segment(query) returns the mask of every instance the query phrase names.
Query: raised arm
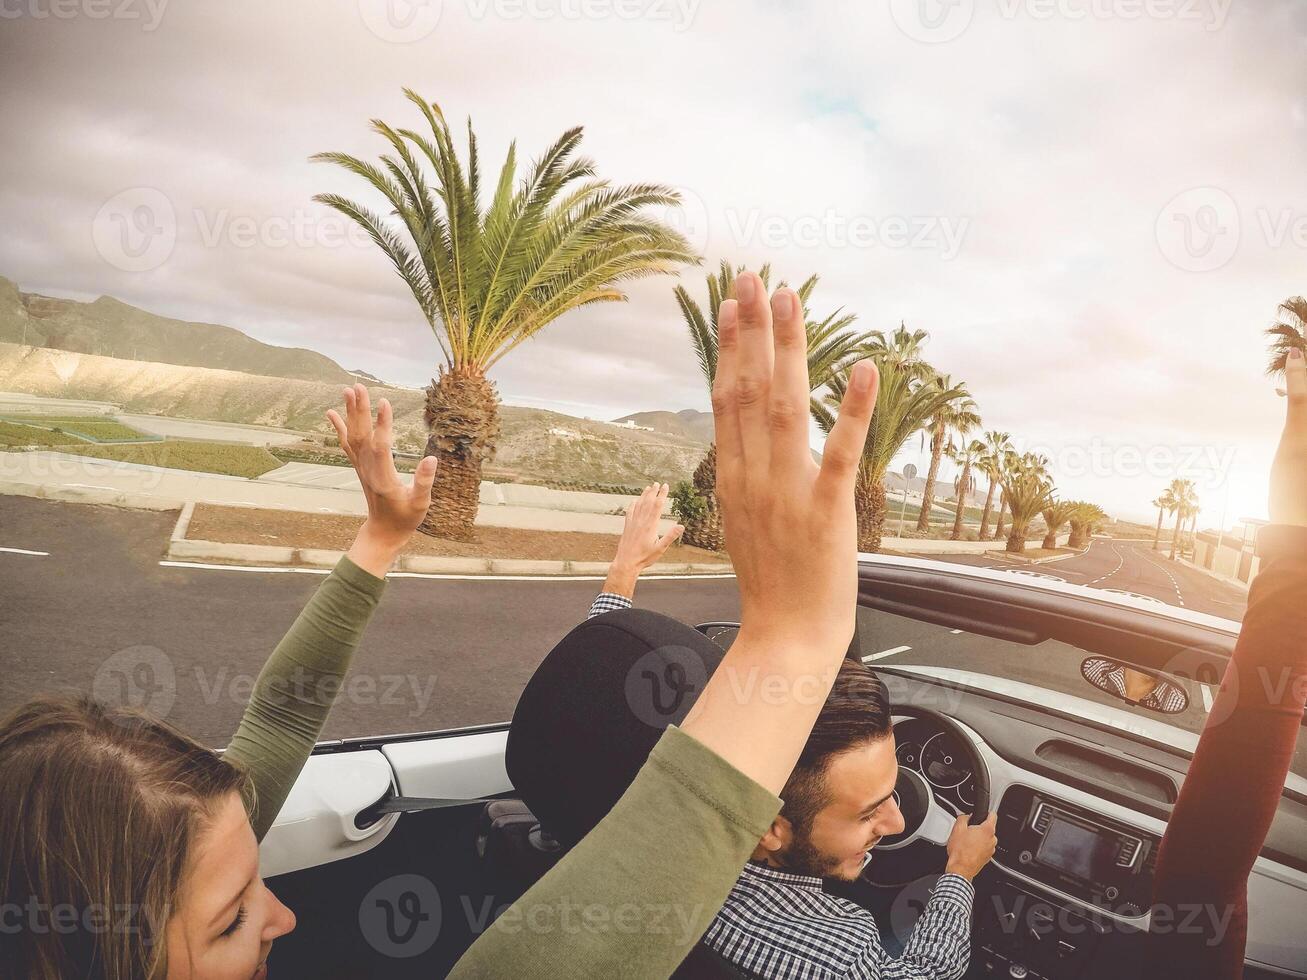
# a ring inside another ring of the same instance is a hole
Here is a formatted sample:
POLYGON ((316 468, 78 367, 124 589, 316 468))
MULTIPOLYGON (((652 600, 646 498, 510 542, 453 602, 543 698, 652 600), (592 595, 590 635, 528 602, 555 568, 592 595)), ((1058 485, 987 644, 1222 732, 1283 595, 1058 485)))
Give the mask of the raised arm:
POLYGON ((1248 606, 1234 653, 1194 755, 1163 840, 1156 869, 1153 906, 1164 911, 1152 921, 1168 925, 1150 937, 1152 960, 1166 975, 1232 979, 1243 975, 1247 922, 1246 891, 1248 877, 1276 812, 1302 723, 1307 686, 1307 366, 1301 353, 1294 349, 1286 365, 1287 419, 1272 468, 1269 514, 1273 524, 1259 532, 1262 567, 1250 590, 1248 606), (1191 924, 1188 928, 1172 928, 1178 920, 1191 924))
POLYGON ((368 392, 361 384, 345 390, 346 417, 328 412, 342 446, 357 471, 367 501, 368 516, 348 552, 316 592, 265 664, 226 755, 249 771, 256 791, 251 821, 260 840, 272 824, 316 742, 365 629, 384 589, 384 576, 426 512, 436 468, 434 456, 422 459, 411 484, 405 484, 396 472, 391 454, 393 413, 387 400, 380 401, 374 427, 368 392))
POLYGON ((702 935, 780 806, 779 793, 825 700, 854 630, 857 576, 853 482, 877 392, 877 374, 870 362, 855 367, 841 413, 818 469, 808 448, 806 340, 800 304, 793 290, 779 289, 770 308, 762 281, 750 272, 737 279, 737 296, 720 308, 718 373, 713 395, 718 453, 718 494, 722 501, 728 550, 733 560, 742 600, 742 629, 681 726, 667 729, 633 782, 605 818, 477 940, 450 973, 451 978, 669 976, 702 935), (621 929, 561 929, 566 911, 587 921, 626 922, 621 929))
POLYGON ((602 590, 592 603, 587 618, 631 606, 637 581, 643 572, 659 561, 684 530, 684 525, 676 524, 660 536, 658 527, 668 494, 668 485, 655 483, 647 486, 626 512, 623 531, 602 590))
POLYGON ((718 314, 718 362, 712 393, 717 454, 717 494, 722 510, 727 550, 736 573, 741 601, 741 630, 686 718, 683 730, 773 793, 779 793, 794 766, 829 691, 854 632, 857 598, 856 521, 853 488, 878 390, 878 374, 871 360, 853 367, 838 420, 827 438, 820 467, 814 462, 809 444, 809 385, 802 304, 793 290, 780 287, 770 299, 759 276, 746 271, 736 279, 736 298, 723 301, 718 314), (767 678, 765 686, 743 684, 748 677, 767 678), (764 688, 785 693, 780 698, 758 694, 764 688))

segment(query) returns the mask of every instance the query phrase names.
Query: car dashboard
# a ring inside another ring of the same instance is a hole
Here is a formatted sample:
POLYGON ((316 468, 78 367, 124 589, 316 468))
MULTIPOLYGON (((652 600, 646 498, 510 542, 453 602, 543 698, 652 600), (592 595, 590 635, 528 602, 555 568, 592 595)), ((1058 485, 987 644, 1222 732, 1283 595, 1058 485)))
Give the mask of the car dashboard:
MULTIPOLYGON (((988 771, 991 807, 998 813, 998 847, 990 867, 977 878, 971 976, 1066 978, 1133 975, 1142 962, 1141 943, 1150 926, 1152 880, 1159 844, 1189 761, 1186 754, 1119 729, 1114 730, 1059 712, 1055 705, 1036 706, 906 670, 879 667, 893 704, 925 707, 949 716, 973 742, 988 771)), ((1300 928, 1307 919, 1307 800, 1287 791, 1248 886, 1247 976, 1307 976, 1307 942, 1300 928)), ((923 774, 938 802, 954 813, 972 812, 976 781, 952 735, 925 717, 895 716, 898 764, 923 774)), ((866 873, 870 882, 901 892, 920 882, 928 866, 940 870, 939 848, 922 843, 876 855, 866 873)), ((1193 916, 1217 915, 1205 928, 1222 929, 1229 922, 1213 909, 1177 910, 1173 920, 1159 918, 1154 929, 1196 927, 1193 916)), ((903 938, 900 920, 893 928, 903 938)))

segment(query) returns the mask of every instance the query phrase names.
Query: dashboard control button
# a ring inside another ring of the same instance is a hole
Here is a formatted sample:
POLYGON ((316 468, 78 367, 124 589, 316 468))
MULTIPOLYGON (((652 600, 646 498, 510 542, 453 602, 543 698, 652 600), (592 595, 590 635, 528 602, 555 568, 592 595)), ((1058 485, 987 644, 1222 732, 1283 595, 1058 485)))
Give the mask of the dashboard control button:
POLYGON ((1023 980, 1029 975, 1029 971, 1024 965, 1017 963, 1012 963, 1009 969, 1009 976, 1018 980, 1023 980))
POLYGON ((1018 859, 1020 863, 1025 864, 1031 863, 1033 859, 1033 855, 1031 851, 1027 850, 1023 850, 1020 854, 1018 859))
POLYGON ((1113 886, 1109 886, 1104 890, 1105 897, 1109 900, 1115 900, 1119 895, 1119 891, 1117 887, 1113 886))

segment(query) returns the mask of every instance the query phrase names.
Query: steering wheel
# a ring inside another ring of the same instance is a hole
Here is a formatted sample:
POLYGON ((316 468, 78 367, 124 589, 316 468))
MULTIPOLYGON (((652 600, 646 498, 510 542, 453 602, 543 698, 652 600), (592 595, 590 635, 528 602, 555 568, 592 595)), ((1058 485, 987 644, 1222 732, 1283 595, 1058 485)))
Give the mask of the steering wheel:
MULTIPOLYGON (((919 840, 942 847, 946 844, 955 819, 935 798, 932 787, 920 773, 901 766, 894 793, 905 822, 905 830, 899 834, 885 837, 876 845, 876 850, 892 851, 905 848, 919 840)), ((988 818, 990 799, 990 782, 988 769, 976 745, 956 721, 933 709, 911 705, 895 705, 893 713, 928 721, 950 736, 970 765, 975 786, 975 805, 969 824, 975 826, 988 818)))

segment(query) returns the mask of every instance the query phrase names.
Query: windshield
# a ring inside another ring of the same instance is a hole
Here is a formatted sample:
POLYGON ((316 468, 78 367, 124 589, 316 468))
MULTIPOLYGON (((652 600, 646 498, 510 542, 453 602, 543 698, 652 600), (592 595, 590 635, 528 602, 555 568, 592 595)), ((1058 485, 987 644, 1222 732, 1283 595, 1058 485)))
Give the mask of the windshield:
MULTIPOLYGON (((1172 709, 1182 700, 1188 700, 1184 709, 1166 713, 1117 697, 1087 680, 1081 669, 1087 658, 1112 658, 1112 650, 1088 650, 1053 639, 1027 645, 936 625, 860 606, 858 616, 859 649, 862 660, 874 669, 899 671, 990 691, 1041 708, 1049 708, 1103 725, 1135 733, 1191 753, 1209 718, 1217 691, 1217 684, 1206 684, 1168 673, 1161 678, 1183 692, 1183 698, 1168 701, 1172 709)), ((1291 772, 1307 779, 1307 740, 1299 739, 1291 772)))

